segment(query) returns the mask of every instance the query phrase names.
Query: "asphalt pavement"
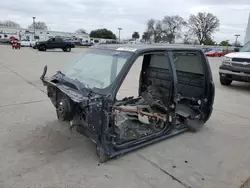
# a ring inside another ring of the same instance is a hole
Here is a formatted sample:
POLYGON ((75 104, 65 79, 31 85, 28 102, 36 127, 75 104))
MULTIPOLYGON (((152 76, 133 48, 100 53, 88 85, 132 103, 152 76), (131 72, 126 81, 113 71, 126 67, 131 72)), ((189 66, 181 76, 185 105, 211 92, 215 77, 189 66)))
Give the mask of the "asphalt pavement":
MULTIPOLYGON (((0 117, 1 121, 0 128, 0 188, 107 188, 135 188, 139 187, 148 188, 189 188, 233 188, 240 187, 250 176, 250 98, 250 84, 235 82, 230 86, 221 86, 219 82, 218 69, 222 58, 209 58, 210 63, 216 88, 216 94, 213 114, 211 118, 199 132, 195 133, 188 132, 109 161, 103 164, 99 163, 95 151, 95 147, 93 143, 83 136, 74 131, 70 131, 68 123, 62 123, 57 120, 54 108, 46 95, 44 87, 39 79, 45 65, 48 65, 48 76, 63 68, 69 62, 77 59, 85 49, 74 49, 69 54, 58 50, 54 51, 42 52, 29 48, 22 48, 18 50, 12 50, 10 46, 0 45, 0 117)), ((123 90, 129 93, 129 82, 123 90)), ((132 76, 136 77, 136 72, 132 76)))

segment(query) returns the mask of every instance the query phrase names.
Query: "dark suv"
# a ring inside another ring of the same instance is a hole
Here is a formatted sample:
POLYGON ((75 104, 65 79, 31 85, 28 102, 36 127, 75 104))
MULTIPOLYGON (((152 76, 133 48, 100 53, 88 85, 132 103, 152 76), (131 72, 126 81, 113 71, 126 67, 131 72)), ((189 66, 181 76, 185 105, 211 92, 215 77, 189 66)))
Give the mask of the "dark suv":
POLYGON ((59 37, 54 37, 56 38, 50 38, 49 40, 45 41, 36 42, 35 48, 36 48, 40 51, 46 51, 48 49, 54 49, 59 48, 63 50, 65 52, 70 52, 72 47, 73 49, 75 46, 76 45, 72 42, 64 40, 63 39, 59 37))

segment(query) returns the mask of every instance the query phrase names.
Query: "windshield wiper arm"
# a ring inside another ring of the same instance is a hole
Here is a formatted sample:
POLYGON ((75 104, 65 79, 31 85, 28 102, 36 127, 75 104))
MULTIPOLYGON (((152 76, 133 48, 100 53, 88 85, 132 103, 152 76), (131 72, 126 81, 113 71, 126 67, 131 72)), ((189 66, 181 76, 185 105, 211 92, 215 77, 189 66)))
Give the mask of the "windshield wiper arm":
POLYGON ((59 75, 64 76, 66 75, 60 71, 57 71, 57 74, 61 74, 59 75))
POLYGON ((42 80, 44 80, 45 76, 47 72, 47 64, 44 68, 43 72, 40 78, 42 80))

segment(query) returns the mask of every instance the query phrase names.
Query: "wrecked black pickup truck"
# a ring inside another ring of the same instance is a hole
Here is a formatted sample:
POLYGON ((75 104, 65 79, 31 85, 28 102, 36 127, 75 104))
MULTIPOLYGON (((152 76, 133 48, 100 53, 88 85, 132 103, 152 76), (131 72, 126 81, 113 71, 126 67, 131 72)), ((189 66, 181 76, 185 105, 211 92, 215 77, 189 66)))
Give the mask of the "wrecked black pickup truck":
POLYGON ((62 121, 69 121, 71 126, 75 128, 78 132, 90 138, 96 145, 96 151, 102 163, 111 158, 153 143, 160 141, 189 130, 194 132, 200 129, 210 117, 213 109, 214 96, 215 92, 214 85, 210 68, 208 61, 201 49, 171 46, 145 45, 98 45, 89 48, 78 61, 74 63, 65 71, 59 71, 51 77, 45 77, 47 69, 47 65, 40 79, 47 88, 48 95, 56 109, 58 119, 62 121), (116 96, 119 89, 131 68, 138 58, 142 58, 142 69, 137 71, 140 76, 138 94, 137 96, 128 96, 118 100, 116 96))

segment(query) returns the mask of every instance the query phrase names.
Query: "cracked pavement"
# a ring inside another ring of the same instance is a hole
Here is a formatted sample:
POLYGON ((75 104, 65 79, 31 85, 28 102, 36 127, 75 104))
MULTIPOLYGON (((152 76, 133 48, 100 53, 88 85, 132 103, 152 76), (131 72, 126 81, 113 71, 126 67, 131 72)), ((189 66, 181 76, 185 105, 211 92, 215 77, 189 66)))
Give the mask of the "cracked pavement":
MULTIPOLYGON (((231 87, 224 87, 219 84, 218 68, 221 58, 211 58, 210 61, 216 88, 214 111, 211 118, 203 129, 196 133, 186 133, 125 155, 117 159, 111 160, 104 164, 99 164, 94 144, 86 138, 74 131, 70 132, 68 123, 57 122, 54 108, 44 92, 45 90, 39 79, 42 73, 44 65, 48 65, 48 75, 64 66, 67 61, 77 59, 84 49, 73 49, 71 53, 64 53, 60 51, 39 52, 29 48, 22 48, 18 50, 13 50, 8 46, 0 46, 0 117, 1 121, 0 130, 0 187, 7 188, 82 188, 106 188, 110 187, 129 188, 141 187, 146 188, 190 188, 230 188, 240 187, 250 176, 250 126, 249 122, 250 101, 249 94, 250 84, 234 82, 231 87)), ((128 93, 134 89, 125 91, 128 93)), ((125 89, 130 87, 126 84, 125 89)))

